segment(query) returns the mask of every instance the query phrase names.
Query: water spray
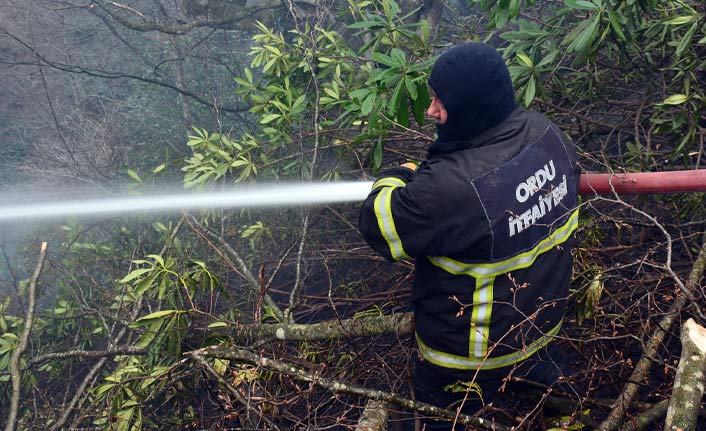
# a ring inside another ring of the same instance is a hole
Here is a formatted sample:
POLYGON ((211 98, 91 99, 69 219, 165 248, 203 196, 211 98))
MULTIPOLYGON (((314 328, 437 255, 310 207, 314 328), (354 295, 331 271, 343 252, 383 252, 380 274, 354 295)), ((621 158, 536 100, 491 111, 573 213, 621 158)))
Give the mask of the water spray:
MULTIPOLYGON (((280 184, 269 184, 241 187, 236 189, 213 192, 148 195, 133 197, 117 197, 76 201, 59 201, 0 206, 0 222, 73 216, 102 215, 115 215, 133 213, 149 213, 182 210, 280 207, 330 204, 363 201, 369 193, 373 183, 369 181, 350 181, 348 182, 280 184)), ((706 192, 706 170, 696 170, 646 173, 582 174, 579 185, 579 193, 583 195, 615 194, 622 195, 685 192, 706 192)))

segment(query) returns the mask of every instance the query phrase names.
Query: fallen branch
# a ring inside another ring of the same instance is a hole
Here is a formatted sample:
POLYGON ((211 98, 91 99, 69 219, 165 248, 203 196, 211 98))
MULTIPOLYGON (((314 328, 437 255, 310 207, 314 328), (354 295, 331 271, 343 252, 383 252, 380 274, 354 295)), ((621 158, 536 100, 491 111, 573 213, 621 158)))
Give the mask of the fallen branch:
POLYGON ((287 375, 299 380, 312 383, 333 392, 348 394, 385 402, 409 409, 418 411, 427 415, 441 418, 460 423, 473 426, 484 430, 509 431, 506 426, 487 421, 481 418, 474 417, 448 410, 426 403, 411 400, 395 393, 365 388, 360 386, 341 383, 306 371, 293 365, 265 357, 261 355, 245 349, 235 347, 215 346, 210 346, 205 348, 185 353, 196 360, 204 357, 226 359, 247 363, 275 371, 281 374, 287 375))
POLYGON ((21 379, 20 360, 27 348, 30 334, 33 327, 36 303, 36 289, 38 280, 41 273, 46 256, 47 248, 47 243, 42 241, 38 262, 34 272, 30 280, 28 290, 28 305, 22 333, 17 347, 14 351, 10 359, 8 367, 10 372, 12 389, 11 400, 5 430, 8 431, 14 431, 18 414, 21 391, 21 379))
POLYGON ((407 335, 413 333, 413 313, 403 313, 390 315, 370 316, 340 320, 330 320, 322 322, 309 324, 264 324, 209 328, 209 333, 227 336, 237 342, 242 343, 248 343, 254 340, 262 341, 266 340, 299 341, 306 341, 325 340, 348 337, 366 337, 385 334, 407 335))
POLYGON ((666 416, 664 431, 678 430, 689 431, 696 429, 696 422, 704 391, 704 385, 706 366, 706 329, 690 318, 683 326, 681 335, 682 351, 666 416))

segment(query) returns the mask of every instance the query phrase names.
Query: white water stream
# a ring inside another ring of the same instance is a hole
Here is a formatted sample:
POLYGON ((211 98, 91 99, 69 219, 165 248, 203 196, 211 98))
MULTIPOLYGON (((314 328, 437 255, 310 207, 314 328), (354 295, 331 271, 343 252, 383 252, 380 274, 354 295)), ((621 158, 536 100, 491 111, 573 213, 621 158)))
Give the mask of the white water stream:
POLYGON ((0 206, 0 223, 15 220, 22 220, 54 218, 69 216, 110 215, 216 208, 276 207, 351 202, 362 201, 370 193, 372 182, 367 181, 357 182, 267 184, 215 192, 186 193, 172 194, 148 195, 132 197, 119 196, 100 199, 53 201, 16 204, 7 204, 0 206))

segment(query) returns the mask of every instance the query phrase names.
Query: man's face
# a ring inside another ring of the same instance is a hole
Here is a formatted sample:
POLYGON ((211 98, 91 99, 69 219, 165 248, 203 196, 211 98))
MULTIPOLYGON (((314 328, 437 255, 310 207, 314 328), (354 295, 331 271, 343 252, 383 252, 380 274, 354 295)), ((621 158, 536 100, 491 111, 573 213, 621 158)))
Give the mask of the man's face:
POLYGON ((435 120, 436 124, 443 124, 447 121, 448 115, 446 110, 441 101, 435 93, 431 90, 431 101, 430 105, 427 110, 427 115, 435 120))

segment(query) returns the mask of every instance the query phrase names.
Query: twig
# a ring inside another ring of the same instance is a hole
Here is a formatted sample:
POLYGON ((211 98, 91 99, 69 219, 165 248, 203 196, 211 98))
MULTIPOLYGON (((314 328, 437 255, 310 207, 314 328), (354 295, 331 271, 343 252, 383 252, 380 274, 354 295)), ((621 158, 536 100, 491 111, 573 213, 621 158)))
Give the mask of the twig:
POLYGON ((196 361, 223 386, 244 406, 255 413, 259 417, 272 429, 276 431, 280 430, 273 422, 256 410, 254 406, 247 400, 243 398, 242 394, 221 376, 202 356, 194 354, 189 354, 190 357, 196 361))
POLYGON ((301 299, 304 283, 302 275, 302 267, 304 248, 308 234, 310 209, 306 207, 302 222, 302 232, 297 255, 296 268, 295 283, 290 293, 289 305, 284 314, 285 321, 294 324, 293 314, 301 299))
POLYGON ((690 295, 686 292, 692 292, 704 271, 706 264, 706 241, 704 241, 699 254, 695 262, 685 288, 679 291, 676 298, 650 338, 641 358, 637 363, 622 392, 616 401, 614 408, 609 415, 598 427, 597 431, 612 431, 618 428, 622 422, 627 409, 637 393, 639 386, 649 371, 652 363, 652 358, 656 356, 658 348, 679 314, 680 310, 686 305, 690 295))
POLYGON ((38 262, 34 272, 30 280, 28 290, 28 303, 24 326, 19 342, 10 359, 8 367, 10 371, 12 390, 12 395, 5 430, 8 431, 14 431, 18 414, 21 391, 21 379, 20 360, 27 348, 28 343, 34 320, 36 301, 36 289, 38 280, 46 257, 47 247, 47 243, 42 241, 38 262))
POLYGON ((145 20, 147 20, 147 19, 144 14, 143 14, 136 10, 135 9, 123 4, 115 2, 111 2, 111 4, 117 8, 125 10, 130 12, 140 17, 145 20))
MULTIPOLYGON (((216 240, 232 257, 238 265, 239 269, 239 274, 243 276, 250 284, 253 291, 256 294, 260 292, 261 284, 258 279, 254 276, 240 256, 225 240, 224 238, 205 227, 192 216, 185 214, 186 221, 198 235, 199 231, 216 240)), ((277 304, 272 299, 266 292, 264 295, 264 300, 279 320, 283 321, 284 315, 277 304)))
POLYGON ((664 417, 668 408, 669 400, 665 399, 657 403, 643 412, 639 415, 628 420, 626 424, 621 429, 621 431, 641 431, 651 425, 658 420, 664 417))
POLYGON ((484 430, 509 431, 506 426, 487 421, 482 418, 478 418, 448 410, 426 403, 415 401, 394 393, 346 384, 319 376, 296 367, 290 364, 268 358, 248 350, 235 347, 212 346, 186 353, 192 357, 209 357, 234 360, 244 362, 275 371, 281 374, 289 375, 298 380, 314 384, 336 393, 344 393, 385 402, 424 413, 431 416, 452 420, 456 417, 458 423, 470 425, 484 430))

